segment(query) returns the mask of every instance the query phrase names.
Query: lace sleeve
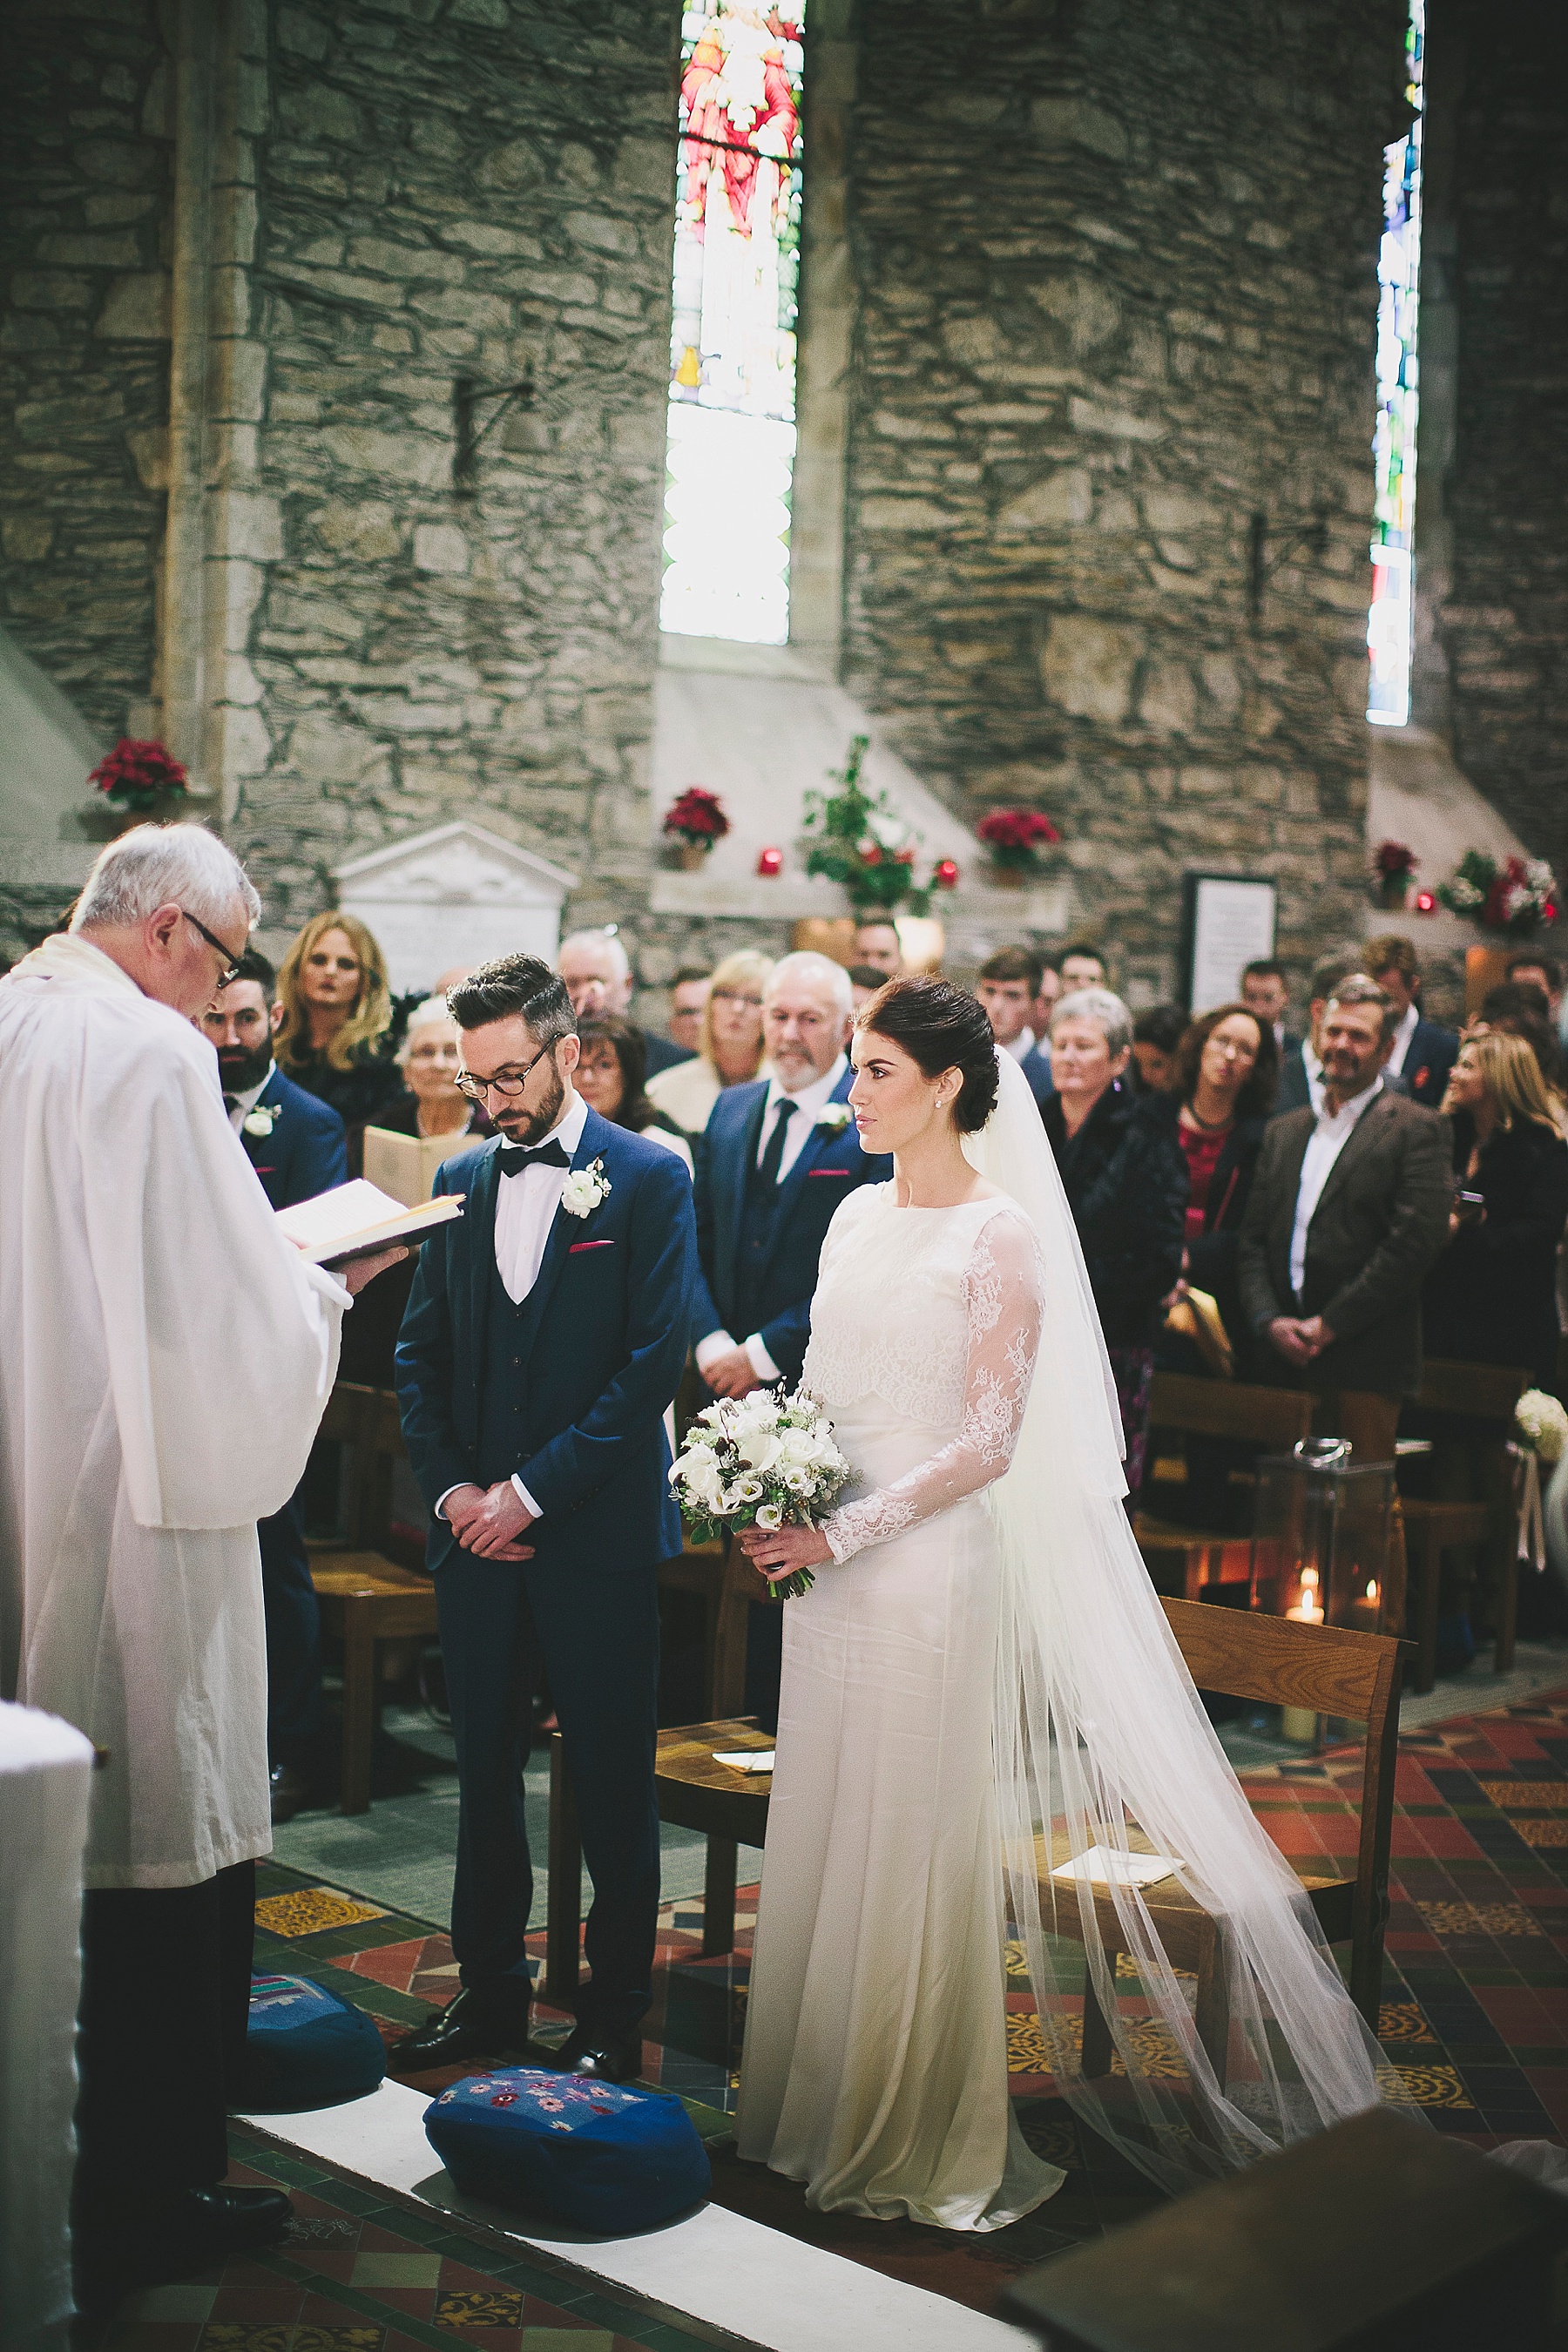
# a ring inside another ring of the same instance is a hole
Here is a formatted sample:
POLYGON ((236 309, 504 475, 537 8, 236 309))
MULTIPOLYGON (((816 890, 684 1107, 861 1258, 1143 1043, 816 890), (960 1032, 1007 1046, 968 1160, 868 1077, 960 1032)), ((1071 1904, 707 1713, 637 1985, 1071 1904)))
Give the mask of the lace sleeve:
POLYGON ((963 1412, 959 1433, 928 1460, 890 1485, 836 1511, 821 1524, 835 1560, 842 1563, 867 1547, 891 1539, 1001 1477, 1010 1463, 1029 1391, 1042 1323, 1042 1275, 1033 1231, 1023 1217, 1003 1213, 989 1217, 982 1228, 963 1280, 968 1330, 968 1354, 963 1412))

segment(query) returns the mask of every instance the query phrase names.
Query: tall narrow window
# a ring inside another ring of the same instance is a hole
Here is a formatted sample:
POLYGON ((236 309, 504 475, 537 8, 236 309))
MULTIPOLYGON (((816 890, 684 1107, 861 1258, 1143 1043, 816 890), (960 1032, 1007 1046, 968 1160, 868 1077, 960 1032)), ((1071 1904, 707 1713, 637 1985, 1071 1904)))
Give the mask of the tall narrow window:
POLYGON ((782 7, 735 0, 690 0, 683 17, 662 624, 665 631, 763 644, 787 640, 790 504, 795 445, 795 331, 801 180, 801 108, 805 0, 782 7))
POLYGON ((1425 0, 1413 0, 1406 43, 1407 96, 1414 115, 1408 133, 1384 150, 1384 222, 1378 268, 1380 289, 1376 355, 1377 419, 1373 443, 1375 484, 1372 600, 1369 619, 1370 685, 1368 718, 1376 724, 1404 725, 1409 718, 1412 644, 1413 560, 1418 399, 1417 335, 1421 212, 1425 0))

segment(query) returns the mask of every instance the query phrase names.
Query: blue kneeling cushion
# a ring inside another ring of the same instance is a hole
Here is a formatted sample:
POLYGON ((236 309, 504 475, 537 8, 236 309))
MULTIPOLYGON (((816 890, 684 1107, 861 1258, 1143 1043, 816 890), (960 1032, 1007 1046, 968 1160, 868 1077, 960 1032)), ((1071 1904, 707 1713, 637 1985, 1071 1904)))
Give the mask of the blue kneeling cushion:
POLYGON ((376 2089, 385 2073, 384 2043, 373 2020, 310 1980, 298 1976, 252 1976, 247 2044, 245 2100, 248 2105, 284 2112, 343 2102, 376 2089))
POLYGON ((655 2227, 704 2200, 711 2191, 708 2156, 688 2115, 676 2099, 541 2069, 500 2068, 451 2084, 426 2108, 424 2122, 431 2146, 464 2192, 527 2210, 598 2234, 619 2236, 655 2227))

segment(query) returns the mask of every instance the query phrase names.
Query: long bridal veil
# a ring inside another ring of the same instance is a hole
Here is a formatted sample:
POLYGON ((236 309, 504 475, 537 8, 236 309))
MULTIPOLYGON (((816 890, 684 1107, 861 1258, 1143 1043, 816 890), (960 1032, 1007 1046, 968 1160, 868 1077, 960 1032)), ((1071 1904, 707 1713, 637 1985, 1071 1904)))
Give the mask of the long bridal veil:
POLYGON ((1035 1223, 1044 1260, 1046 1308, 1039 1359, 1012 1468, 986 1492, 1000 1541, 1003 1586, 994 1739, 1008 1910, 1035 1993, 1047 2068, 1082 2119, 1170 2190, 1243 2163, 1379 2102, 1378 2047, 1346 1991, 1300 1882, 1253 1814, 1204 1710, 1151 1582, 1125 1513, 1120 1422, 1105 1346, 1068 1202, 1026 1082, 1010 1057, 1000 1055, 1001 1093, 991 1120, 964 1145, 977 1171, 1014 1198, 1035 1223), (1200 2036, 1195 1979, 1173 1965, 1151 1907, 1122 1858, 1151 1850, 1174 1862, 1176 1878, 1217 1925, 1229 2032, 1211 1986, 1200 2036), (1085 2075, 1081 2050, 1086 1973, 1114 2051, 1109 2070, 1085 2075), (1083 1860, 1093 1847, 1110 1850, 1090 1869, 1083 1860))

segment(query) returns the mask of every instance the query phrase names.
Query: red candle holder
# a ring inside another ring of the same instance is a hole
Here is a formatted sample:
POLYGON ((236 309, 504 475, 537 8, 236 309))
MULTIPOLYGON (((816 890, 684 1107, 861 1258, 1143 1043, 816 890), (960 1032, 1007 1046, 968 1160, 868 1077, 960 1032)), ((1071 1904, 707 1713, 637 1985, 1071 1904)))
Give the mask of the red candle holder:
POLYGON ((784 851, 777 846, 766 846, 760 852, 755 871, 759 877, 764 878, 777 878, 782 872, 784 865, 784 851))
POLYGON ((955 888, 960 877, 960 870, 955 862, 950 858, 944 858, 937 863, 932 871, 932 881, 937 887, 946 889, 955 888))
POLYGON ((1436 911, 1437 903, 1436 897, 1431 891, 1422 890, 1415 894, 1413 902, 1414 912, 1430 915, 1436 911))

